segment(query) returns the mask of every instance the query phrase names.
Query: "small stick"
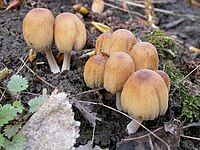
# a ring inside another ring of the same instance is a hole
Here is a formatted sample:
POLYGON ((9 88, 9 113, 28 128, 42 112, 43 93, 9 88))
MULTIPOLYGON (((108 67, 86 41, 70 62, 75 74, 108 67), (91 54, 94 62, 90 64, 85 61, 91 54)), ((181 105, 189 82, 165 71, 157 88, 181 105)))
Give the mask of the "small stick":
POLYGON ((53 88, 55 88, 57 87, 53 85, 44 80, 43 78, 39 76, 28 66, 27 66, 24 61, 20 58, 18 59, 25 64, 24 66, 32 73, 34 74, 32 75, 34 75, 40 80, 49 86, 53 88))
POLYGON ((96 126, 96 121, 93 125, 93 130, 91 143, 91 147, 93 147, 94 143, 95 134, 96 126))
POLYGON ((195 140, 196 140, 200 141, 200 138, 194 137, 189 136, 185 135, 182 134, 181 137, 190 139, 195 140))

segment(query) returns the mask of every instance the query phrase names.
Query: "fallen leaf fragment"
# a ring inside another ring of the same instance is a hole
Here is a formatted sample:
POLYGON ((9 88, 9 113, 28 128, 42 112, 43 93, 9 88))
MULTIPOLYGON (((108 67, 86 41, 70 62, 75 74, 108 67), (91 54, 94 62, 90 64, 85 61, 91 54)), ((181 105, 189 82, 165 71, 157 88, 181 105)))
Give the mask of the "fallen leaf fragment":
POLYGON ((193 53, 198 54, 200 54, 200 49, 197 48, 193 46, 189 46, 189 50, 193 53))
POLYGON ((32 49, 29 50, 28 58, 29 62, 33 62, 37 56, 37 53, 32 49))
POLYGON ((12 71, 6 67, 5 69, 4 67, 4 69, 0 71, 0 83, 9 76, 12 71))
POLYGON ((73 6, 74 10, 79 12, 79 13, 83 15, 87 15, 89 13, 88 9, 84 7, 80 4, 77 4, 73 6))
POLYGON ((21 2, 20 0, 14 0, 10 2, 6 9, 6 10, 10 10, 16 8, 20 6, 21 2))
POLYGON ((101 23, 96 22, 92 21, 91 24, 97 29, 101 32, 103 33, 110 32, 111 28, 110 30, 110 27, 101 23))

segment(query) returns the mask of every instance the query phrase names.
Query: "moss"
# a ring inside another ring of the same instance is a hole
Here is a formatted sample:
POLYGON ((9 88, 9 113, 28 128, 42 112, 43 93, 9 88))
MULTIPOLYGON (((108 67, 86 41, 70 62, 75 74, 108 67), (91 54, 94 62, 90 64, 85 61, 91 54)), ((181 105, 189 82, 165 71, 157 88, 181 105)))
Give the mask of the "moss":
POLYGON ((175 51, 175 43, 173 39, 167 35, 167 33, 161 30, 153 30, 149 32, 143 37, 145 41, 152 43, 157 49, 159 54, 161 58, 162 60, 162 58, 166 59, 166 58, 171 55, 168 55, 166 52, 166 50, 169 50, 173 52, 175 51))
POLYGON ((169 60, 167 60, 165 64, 165 68, 167 73, 171 79, 172 83, 174 87, 172 88, 177 88, 175 92, 172 96, 172 99, 179 103, 181 108, 182 108, 180 114, 182 120, 189 122, 197 121, 200 120, 200 95, 198 87, 193 84, 188 80, 185 80, 181 82, 180 81, 185 77, 184 72, 174 65, 173 61, 169 60), (198 94, 195 94, 196 93, 198 94))

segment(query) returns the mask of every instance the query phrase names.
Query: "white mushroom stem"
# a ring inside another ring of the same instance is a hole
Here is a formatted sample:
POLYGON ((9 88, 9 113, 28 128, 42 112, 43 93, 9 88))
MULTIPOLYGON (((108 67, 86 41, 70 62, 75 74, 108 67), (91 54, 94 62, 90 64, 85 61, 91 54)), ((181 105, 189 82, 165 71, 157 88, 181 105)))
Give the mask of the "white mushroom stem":
POLYGON ((62 70, 60 71, 69 70, 70 70, 70 63, 71 57, 71 53, 64 53, 64 58, 62 66, 62 70))
POLYGON ((56 61, 53 55, 51 50, 49 49, 45 51, 45 54, 50 67, 52 73, 53 72, 55 74, 60 72, 60 69, 56 62, 56 61))
POLYGON ((122 110, 121 105, 121 92, 117 92, 116 95, 116 108, 121 111, 122 110))
POLYGON ((139 123, 142 123, 142 120, 137 120, 138 122, 134 121, 135 119, 130 122, 129 124, 127 125, 126 130, 127 130, 128 134, 132 134, 135 133, 138 129, 140 127, 140 124, 139 123), (139 122, 139 123, 138 122, 139 122))

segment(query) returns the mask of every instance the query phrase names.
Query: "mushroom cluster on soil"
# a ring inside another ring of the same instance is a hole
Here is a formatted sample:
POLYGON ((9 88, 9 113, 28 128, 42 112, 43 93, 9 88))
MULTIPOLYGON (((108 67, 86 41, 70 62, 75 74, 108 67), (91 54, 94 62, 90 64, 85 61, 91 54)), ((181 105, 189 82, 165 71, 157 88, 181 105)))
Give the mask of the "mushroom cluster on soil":
POLYGON ((28 12, 27 15, 24 17, 23 22, 23 32, 24 38, 28 46, 36 51, 45 53, 52 72, 56 73, 60 72, 60 69, 53 55, 51 50, 51 46, 53 42, 53 39, 55 39, 55 43, 57 48, 59 52, 64 53, 64 58, 61 71, 68 70, 70 70, 70 66, 71 52, 73 50, 79 50, 83 48, 86 43, 87 36, 85 27, 83 22, 75 15, 71 13, 66 12, 59 15, 55 19, 53 15, 50 10, 43 8, 35 8, 28 12))
POLYGON ((88 86, 94 88, 104 87, 107 91, 113 94, 116 94, 116 105, 117 109, 121 110, 128 113, 133 119, 127 126, 127 130, 129 134, 136 132, 143 120, 152 120, 165 113, 168 107, 168 95, 170 87, 170 79, 168 75, 162 70, 158 70, 159 60, 158 53, 155 47, 151 43, 145 42, 138 42, 136 38, 133 33, 125 29, 119 29, 112 33, 104 33, 99 36, 96 41, 95 51, 96 55, 91 57, 86 63, 84 69, 84 79, 87 85, 88 86))

